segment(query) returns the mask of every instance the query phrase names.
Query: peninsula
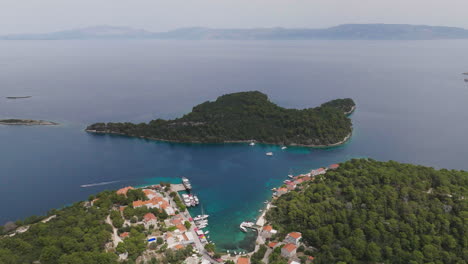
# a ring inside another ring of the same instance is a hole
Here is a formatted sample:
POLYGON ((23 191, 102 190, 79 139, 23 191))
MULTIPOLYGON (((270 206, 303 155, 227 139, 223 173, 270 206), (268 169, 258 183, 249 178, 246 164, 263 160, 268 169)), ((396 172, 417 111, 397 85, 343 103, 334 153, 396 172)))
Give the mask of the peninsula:
POLYGON ((124 135, 165 141, 193 143, 226 143, 257 142, 270 144, 297 145, 314 147, 321 146, 332 146, 344 143, 350 136, 352 132, 352 124, 348 115, 354 111, 356 105, 352 99, 338 99, 325 103, 318 107, 299 110, 283 108, 271 102, 265 94, 256 91, 227 94, 219 97, 216 101, 203 103, 194 107, 192 111, 180 118, 172 120, 165 120, 161 119, 153 120, 148 123, 135 124, 131 123, 97 123, 87 127, 86 131, 94 133, 103 133, 124 135))
POLYGON ((33 97, 31 96, 9 96, 5 98, 9 99, 25 99, 33 97))
MULTIPOLYGON (((314 258, 316 263, 463 263, 466 258, 466 225, 462 224, 466 218, 468 204, 466 198, 468 194, 468 173, 464 171, 448 170, 399 163, 393 161, 381 162, 370 159, 355 159, 341 164, 335 164, 326 169, 321 168, 288 180, 285 186, 276 190, 272 208, 266 214, 267 221, 276 229, 280 239, 289 232, 301 232, 302 252, 314 258)), ((276 238, 272 238, 271 242, 281 242, 276 238)))
POLYGON ((3 125, 26 125, 30 126, 35 125, 58 125, 58 123, 53 122, 49 121, 39 120, 21 119, 0 119, 0 124, 3 125))

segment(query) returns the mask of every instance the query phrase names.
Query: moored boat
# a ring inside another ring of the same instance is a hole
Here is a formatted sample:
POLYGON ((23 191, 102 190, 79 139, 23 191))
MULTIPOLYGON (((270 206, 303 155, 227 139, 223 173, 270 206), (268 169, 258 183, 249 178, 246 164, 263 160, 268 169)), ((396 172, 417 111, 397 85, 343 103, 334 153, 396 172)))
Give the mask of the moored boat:
POLYGON ((184 186, 187 190, 191 190, 192 188, 190 181, 186 178, 184 177, 182 177, 182 182, 184 186))

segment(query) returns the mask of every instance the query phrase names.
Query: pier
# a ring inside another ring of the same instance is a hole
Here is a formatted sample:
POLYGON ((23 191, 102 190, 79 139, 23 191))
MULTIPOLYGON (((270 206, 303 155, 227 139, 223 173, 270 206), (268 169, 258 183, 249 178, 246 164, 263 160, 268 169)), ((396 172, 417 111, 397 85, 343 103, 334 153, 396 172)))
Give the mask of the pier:
POLYGON ((186 190, 185 186, 182 184, 171 184, 171 191, 177 192, 184 191, 186 190))

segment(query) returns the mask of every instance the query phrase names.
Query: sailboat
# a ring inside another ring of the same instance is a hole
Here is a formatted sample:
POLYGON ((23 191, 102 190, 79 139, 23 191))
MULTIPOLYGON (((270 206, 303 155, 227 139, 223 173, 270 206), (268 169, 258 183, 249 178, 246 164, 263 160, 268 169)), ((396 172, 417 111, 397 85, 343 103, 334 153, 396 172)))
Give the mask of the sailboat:
POLYGON ((201 207, 202 214, 197 216, 194 219, 193 217, 194 221, 198 221, 206 219, 210 216, 204 213, 204 211, 203 204, 201 207))

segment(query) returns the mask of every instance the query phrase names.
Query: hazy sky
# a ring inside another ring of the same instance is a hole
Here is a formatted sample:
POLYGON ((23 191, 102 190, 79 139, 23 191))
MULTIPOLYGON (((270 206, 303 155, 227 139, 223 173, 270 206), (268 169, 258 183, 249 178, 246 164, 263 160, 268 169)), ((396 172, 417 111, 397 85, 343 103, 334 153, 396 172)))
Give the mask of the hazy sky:
POLYGON ((325 27, 347 23, 400 23, 457 26, 468 28, 468 0, 163 0, 0 0, 0 34, 11 33, 29 33, 44 32, 96 25, 110 25, 138 27, 153 31, 162 31, 180 27, 195 26, 200 26, 224 28, 271 27, 277 26, 288 27, 325 27))

